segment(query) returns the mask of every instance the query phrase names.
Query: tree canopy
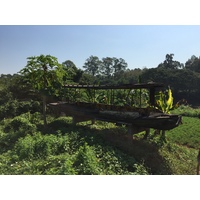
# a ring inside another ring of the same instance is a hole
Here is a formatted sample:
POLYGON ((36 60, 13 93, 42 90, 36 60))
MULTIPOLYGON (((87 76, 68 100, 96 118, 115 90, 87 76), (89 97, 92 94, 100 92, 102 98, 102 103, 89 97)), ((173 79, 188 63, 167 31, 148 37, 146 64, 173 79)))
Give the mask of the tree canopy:
POLYGON ((19 73, 25 78, 26 82, 31 84, 33 88, 40 92, 42 94, 43 100, 43 107, 44 123, 45 127, 47 123, 46 120, 46 95, 55 95, 57 94, 59 89, 62 87, 64 79, 66 79, 67 75, 66 71, 63 68, 61 64, 60 65, 56 57, 49 55, 39 55, 41 56, 28 57, 27 60, 27 64, 19 73))
MULTIPOLYGON (((172 53, 168 53, 165 57, 164 61, 153 68, 147 69, 149 68, 140 69, 142 68, 129 69, 127 63, 123 58, 111 57, 105 57, 101 59, 93 55, 86 59, 82 69, 77 67, 71 60, 67 59, 59 65, 57 58, 50 55, 42 55, 27 58, 27 64, 17 75, 2 74, 0 78, 0 87, 7 88, 7 90, 12 91, 13 98, 19 99, 23 99, 32 93, 33 95, 33 89, 40 94, 62 97, 64 94, 62 86, 66 82, 74 84, 131 84, 138 83, 139 77, 141 78, 141 82, 148 82, 152 81, 162 83, 167 87, 170 85, 175 101, 186 98, 188 102, 194 105, 199 105, 200 99, 200 57, 193 55, 183 64, 173 58, 176 56, 172 53)), ((3 96, 9 98, 9 93, 3 90, 1 92, 3 96)))

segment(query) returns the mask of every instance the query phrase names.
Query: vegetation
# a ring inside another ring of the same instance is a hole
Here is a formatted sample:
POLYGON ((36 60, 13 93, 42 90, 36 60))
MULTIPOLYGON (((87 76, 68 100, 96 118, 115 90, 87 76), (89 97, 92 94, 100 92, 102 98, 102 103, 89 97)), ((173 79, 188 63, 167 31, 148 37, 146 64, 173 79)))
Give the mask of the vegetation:
MULTIPOLYGON (((127 134, 125 127, 118 127, 111 123, 99 122, 90 126, 82 122, 75 128, 70 117, 60 117, 56 119, 48 117, 49 126, 45 129, 41 128, 42 119, 36 121, 34 114, 27 113, 17 117, 12 120, 8 119, 1 121, 0 140, 1 149, 0 162, 0 173, 3 174, 111 174, 189 174, 196 174, 196 159, 199 137, 200 137, 199 128, 199 122, 193 123, 193 130, 198 131, 194 135, 189 126, 186 135, 185 129, 190 123, 184 124, 176 129, 167 132, 167 136, 168 142, 163 145, 158 136, 154 136, 152 132, 148 141, 141 140, 143 133, 137 135, 135 139, 131 141, 131 136, 127 134), (28 119, 23 117, 27 115, 31 117, 28 119)), ((182 120, 187 122, 187 118, 182 120)))
POLYGON ((39 55, 41 56, 31 57, 26 58, 28 59, 26 67, 21 70, 20 73, 22 75, 26 82, 32 85, 34 89, 35 89, 41 93, 43 101, 43 109, 44 123, 45 127, 47 125, 46 118, 46 96, 47 94, 51 95, 55 95, 57 89, 61 87, 64 79, 67 75, 60 64, 58 63, 57 58, 54 57, 49 55, 45 56, 43 55, 39 55))
POLYGON ((185 64, 185 65, 173 60, 173 54, 167 54, 165 60, 154 69, 137 69, 131 70, 127 68, 127 63, 121 58, 112 58, 108 57, 100 59, 96 56, 92 56, 84 63, 84 70, 78 69, 72 61, 66 60, 60 65, 55 57, 42 55, 28 58, 27 66, 21 70, 19 74, 9 75, 1 75, 0 82, 0 174, 72 174, 76 175, 87 174, 119 174, 135 175, 140 174, 196 174, 197 156, 200 142, 200 109, 192 106, 199 106, 199 83, 200 79, 199 70, 199 58, 193 55, 185 64), (100 122, 90 125, 86 121, 74 126, 70 117, 62 116, 55 116, 46 106, 44 111, 44 106, 50 102, 65 100, 70 101, 82 101, 104 103, 119 105, 132 105, 144 107, 148 105, 148 90, 127 90, 115 91, 115 96, 113 100, 111 92, 99 91, 94 93, 90 90, 81 91, 76 89, 68 91, 60 87, 64 84, 127 84, 150 81, 164 83, 167 87, 162 91, 157 91, 157 102, 164 111, 182 115, 183 124, 176 128, 166 132, 167 143, 163 143, 159 135, 155 135, 152 129, 147 140, 143 140, 144 132, 132 136, 128 134, 126 128, 112 123, 100 122), (173 110, 174 106, 178 106, 178 109, 173 110))
POLYGON ((173 98, 171 89, 170 88, 165 92, 169 95, 167 95, 161 91, 159 93, 157 96, 157 104, 160 109, 161 110, 165 113, 170 113, 170 110, 174 109, 177 106, 173 107, 173 98))

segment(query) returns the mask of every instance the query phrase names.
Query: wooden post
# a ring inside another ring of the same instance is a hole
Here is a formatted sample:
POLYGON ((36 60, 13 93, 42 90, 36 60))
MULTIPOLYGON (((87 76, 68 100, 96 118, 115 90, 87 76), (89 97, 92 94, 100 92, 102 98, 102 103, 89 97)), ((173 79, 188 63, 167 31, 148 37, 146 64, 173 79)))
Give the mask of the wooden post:
POLYGON ((151 106, 155 106, 155 88, 150 88, 150 104, 151 106))

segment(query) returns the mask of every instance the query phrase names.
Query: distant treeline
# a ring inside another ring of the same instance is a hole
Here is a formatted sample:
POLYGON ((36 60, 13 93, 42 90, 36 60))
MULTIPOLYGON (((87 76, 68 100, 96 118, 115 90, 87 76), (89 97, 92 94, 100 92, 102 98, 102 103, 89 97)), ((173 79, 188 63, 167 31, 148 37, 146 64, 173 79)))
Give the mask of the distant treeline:
MULTIPOLYGON (((84 84, 127 84, 131 83, 132 84, 140 82, 144 83, 151 82, 156 82, 163 83, 167 89, 169 85, 172 90, 174 98, 174 103, 184 99, 192 106, 200 106, 200 57, 192 56, 183 64, 173 59, 174 54, 167 54, 164 61, 154 68, 147 69, 147 68, 139 69, 141 68, 133 69, 129 69, 127 64, 124 59, 120 58, 112 57, 114 58, 108 57, 100 59, 96 56, 90 56, 84 64, 82 69, 77 68, 75 64, 72 61, 68 60, 62 63, 63 69, 67 71, 68 75, 67 79, 64 83, 84 84)), ((7 101, 11 98, 16 99, 27 99, 27 97, 34 99, 38 99, 37 94, 33 94, 31 86, 24 81, 22 76, 19 74, 9 75, 1 74, 0 79, 0 103, 7 101)))

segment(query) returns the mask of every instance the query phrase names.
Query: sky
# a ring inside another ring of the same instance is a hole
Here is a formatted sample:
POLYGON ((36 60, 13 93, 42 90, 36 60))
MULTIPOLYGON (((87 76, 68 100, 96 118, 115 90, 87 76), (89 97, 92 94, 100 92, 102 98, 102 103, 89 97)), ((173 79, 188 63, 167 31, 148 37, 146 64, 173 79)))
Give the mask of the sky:
POLYGON ((113 25, 0 25, 0 74, 13 74, 19 72, 22 68, 26 66, 27 61, 27 57, 34 56, 38 56, 42 54, 55 56, 60 63, 70 59, 79 68, 83 69, 82 67, 87 59, 92 55, 101 59, 105 57, 112 57, 123 58, 128 64, 128 69, 142 68, 153 68, 165 60, 166 54, 173 53, 174 55, 174 60, 184 63, 193 55, 199 57, 200 53, 199 49, 200 45, 200 26, 196 25, 113 25))

